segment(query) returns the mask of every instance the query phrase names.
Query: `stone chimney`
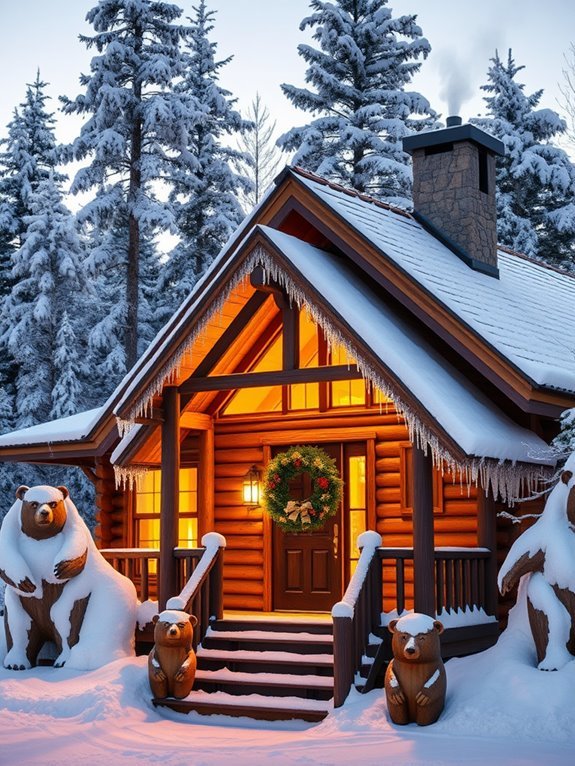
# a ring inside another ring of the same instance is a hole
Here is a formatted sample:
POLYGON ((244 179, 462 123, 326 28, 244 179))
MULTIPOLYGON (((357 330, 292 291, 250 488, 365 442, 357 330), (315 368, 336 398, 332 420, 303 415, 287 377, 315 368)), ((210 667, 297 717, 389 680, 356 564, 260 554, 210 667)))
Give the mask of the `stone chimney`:
POLYGON ((445 129, 418 133, 403 139, 403 149, 413 156, 413 184, 414 216, 428 229, 472 268, 498 277, 495 189, 495 156, 504 154, 504 143, 471 124, 462 125, 461 117, 448 117, 445 129))

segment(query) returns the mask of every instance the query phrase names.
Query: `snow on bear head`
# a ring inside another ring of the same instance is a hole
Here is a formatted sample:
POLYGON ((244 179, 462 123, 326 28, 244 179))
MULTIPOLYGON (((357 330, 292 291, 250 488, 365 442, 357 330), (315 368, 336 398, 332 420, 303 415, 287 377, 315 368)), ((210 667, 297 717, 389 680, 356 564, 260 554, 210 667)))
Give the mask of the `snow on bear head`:
POLYGON ((44 540, 59 534, 63 529, 67 519, 67 510, 65 504, 65 500, 70 494, 65 486, 53 487, 40 485, 30 488, 22 484, 16 491, 16 496, 22 503, 20 515, 22 532, 29 537, 38 540, 44 540))
POLYGON ((410 662, 419 662, 432 660, 440 656, 440 644, 439 637, 444 629, 442 623, 425 614, 417 613, 412 613, 397 619, 391 620, 388 626, 389 631, 393 634, 392 645, 394 657, 410 662))

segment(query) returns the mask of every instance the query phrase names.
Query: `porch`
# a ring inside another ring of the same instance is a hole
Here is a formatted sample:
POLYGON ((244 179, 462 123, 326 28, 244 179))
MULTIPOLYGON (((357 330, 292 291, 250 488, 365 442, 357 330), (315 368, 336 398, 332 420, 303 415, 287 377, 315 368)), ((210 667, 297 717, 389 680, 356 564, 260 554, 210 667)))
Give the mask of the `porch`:
MULTIPOLYGON (((486 548, 434 549, 431 580, 424 578, 416 563, 414 548, 383 548, 378 533, 366 532, 358 540, 361 550, 358 564, 341 601, 334 605, 331 614, 266 613, 245 611, 223 612, 223 567, 226 543, 222 536, 214 533, 204 536, 204 548, 172 550, 179 594, 168 599, 169 607, 182 609, 199 618, 194 634, 194 646, 198 653, 198 678, 193 695, 185 701, 154 701, 180 710, 271 718, 303 717, 307 720, 320 720, 327 712, 327 704, 342 705, 352 685, 365 692, 380 684, 385 667, 391 655, 387 621, 408 607, 444 618, 446 625, 442 640, 444 658, 481 651, 496 642, 499 627, 494 615, 495 597, 490 550, 486 548), (247 696, 255 694, 270 699, 262 706, 255 705, 247 696), (209 695, 216 690, 225 694, 224 701, 209 695), (393 585, 389 575, 390 567, 394 571, 393 585), (409 595, 413 581, 414 599, 409 595)), ((141 602, 155 598, 162 563, 159 549, 108 549, 101 552, 113 566, 134 581, 141 602)), ((154 639, 150 624, 136 632, 139 651, 147 651, 154 639)))

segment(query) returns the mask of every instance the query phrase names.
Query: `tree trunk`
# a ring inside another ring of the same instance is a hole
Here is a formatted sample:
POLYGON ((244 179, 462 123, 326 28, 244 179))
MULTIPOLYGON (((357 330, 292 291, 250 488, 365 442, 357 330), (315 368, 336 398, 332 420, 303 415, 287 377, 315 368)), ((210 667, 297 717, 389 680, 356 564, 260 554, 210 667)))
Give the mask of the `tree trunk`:
MULTIPOLYGON (((134 99, 138 106, 133 125, 131 139, 129 187, 128 192, 128 241, 126 295, 127 306, 125 340, 126 366, 128 370, 134 365, 138 357, 139 279, 140 237, 139 223, 135 215, 134 211, 141 185, 142 122, 140 112, 140 107, 142 95, 142 85, 137 75, 133 87, 134 99)), ((142 45, 143 33, 142 28, 136 23, 134 32, 136 40, 135 47, 136 55, 140 53, 142 45)))

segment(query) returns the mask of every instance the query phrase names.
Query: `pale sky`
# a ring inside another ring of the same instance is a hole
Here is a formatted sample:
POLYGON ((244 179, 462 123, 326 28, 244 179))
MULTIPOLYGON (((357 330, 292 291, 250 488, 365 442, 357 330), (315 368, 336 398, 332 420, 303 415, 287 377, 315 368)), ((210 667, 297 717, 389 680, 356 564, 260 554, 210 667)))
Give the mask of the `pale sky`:
MULTIPOLYGON (((516 62, 527 68, 518 75, 529 93, 540 88, 545 90, 541 105, 558 110, 564 58, 575 38, 575 2, 570 0, 482 0, 476 3, 465 0, 389 0, 395 15, 416 13, 424 34, 431 43, 432 52, 413 84, 445 118, 449 112, 445 84, 448 75, 455 78, 454 85, 467 96, 459 111, 464 119, 482 112, 482 94, 478 87, 486 81, 486 70, 496 48, 506 57, 508 47, 512 48, 516 62)), ((297 45, 305 40, 298 25, 309 12, 308 0, 208 0, 208 7, 217 11, 212 39, 218 43, 218 59, 234 55, 233 61, 221 70, 221 84, 237 96, 239 108, 246 109, 257 90, 276 120, 279 132, 308 121, 309 115, 294 110, 280 90, 280 82, 304 85, 305 64, 297 53, 297 45)), ((88 72, 91 53, 77 39, 79 33, 90 34, 92 30, 83 19, 96 0, 0 0, 0 135, 4 136, 13 108, 24 98, 26 82, 33 82, 38 66, 44 80, 49 82, 50 108, 56 111, 58 94, 74 97, 81 91, 78 80, 80 72, 88 72)), ((60 141, 72 139, 79 129, 76 118, 60 116, 56 135, 60 141)), ((189 15, 192 11, 193 0, 174 0, 189 15)))

